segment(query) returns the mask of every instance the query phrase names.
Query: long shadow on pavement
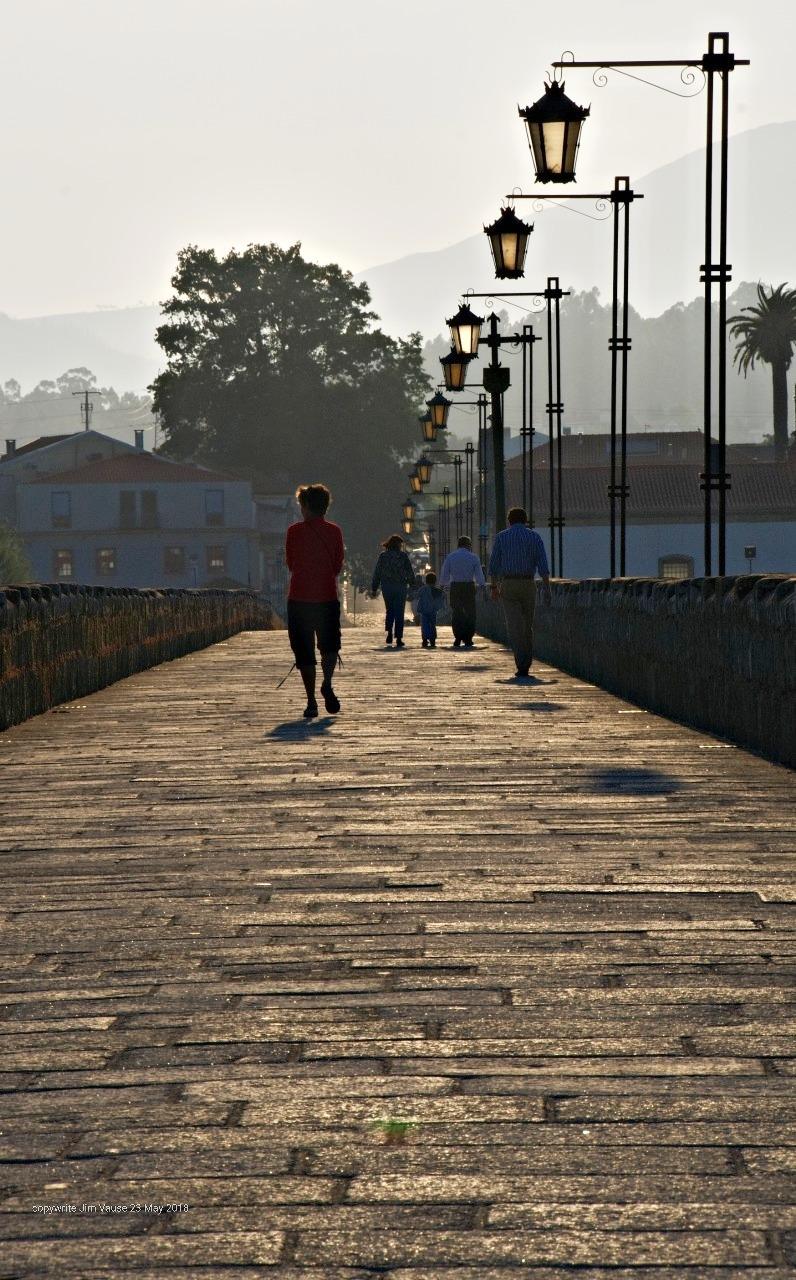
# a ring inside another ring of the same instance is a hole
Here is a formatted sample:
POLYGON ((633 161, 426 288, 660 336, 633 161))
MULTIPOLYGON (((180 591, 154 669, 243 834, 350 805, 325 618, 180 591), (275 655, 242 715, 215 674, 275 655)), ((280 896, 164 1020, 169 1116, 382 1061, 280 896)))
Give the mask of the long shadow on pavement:
POLYGON ((591 771, 586 776, 586 781, 591 784, 592 791, 610 794, 670 794, 683 789, 683 783, 669 775, 659 771, 643 768, 619 768, 615 767, 591 771))
POLYGON ((264 736, 284 740, 301 740, 321 735, 330 728, 334 721, 334 717, 328 716, 312 720, 299 720, 283 722, 276 726, 264 736))

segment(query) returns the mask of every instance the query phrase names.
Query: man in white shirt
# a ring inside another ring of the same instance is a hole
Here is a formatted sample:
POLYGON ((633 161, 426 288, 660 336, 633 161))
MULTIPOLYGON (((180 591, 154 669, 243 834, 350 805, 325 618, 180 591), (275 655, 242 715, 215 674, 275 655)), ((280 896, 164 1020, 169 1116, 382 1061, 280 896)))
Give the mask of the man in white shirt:
POLYGON ((449 587, 454 639, 454 647, 472 648, 476 622, 476 586, 485 587, 485 579, 481 563, 472 550, 470 537, 463 536, 458 539, 457 549, 448 554, 442 566, 439 585, 444 588, 449 587))

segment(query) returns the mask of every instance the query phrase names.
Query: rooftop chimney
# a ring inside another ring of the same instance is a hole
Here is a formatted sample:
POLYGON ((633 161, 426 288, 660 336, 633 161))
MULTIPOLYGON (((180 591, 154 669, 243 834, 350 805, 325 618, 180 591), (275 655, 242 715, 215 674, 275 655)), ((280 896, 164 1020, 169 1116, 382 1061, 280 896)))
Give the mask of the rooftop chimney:
POLYGON ((5 443, 6 447, 6 458, 10 458, 14 456, 16 452, 16 439, 6 439, 5 443))
POLYGON ((136 429, 134 434, 135 436, 135 448, 140 451, 144 450, 144 429, 136 429))

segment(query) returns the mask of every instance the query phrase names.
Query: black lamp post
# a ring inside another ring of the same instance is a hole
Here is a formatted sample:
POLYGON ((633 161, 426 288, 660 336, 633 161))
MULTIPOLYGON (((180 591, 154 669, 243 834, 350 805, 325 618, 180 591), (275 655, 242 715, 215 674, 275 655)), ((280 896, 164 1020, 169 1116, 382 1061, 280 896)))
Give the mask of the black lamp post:
POLYGON ((478 355, 481 328, 484 322, 484 317, 478 316, 471 310, 468 304, 464 303, 454 317, 450 318, 446 322, 449 326, 454 350, 458 353, 472 358, 478 355))
POLYGON ((626 571, 626 508, 629 491, 627 480, 627 413, 628 355, 632 342, 628 334, 629 306, 629 207, 632 202, 644 196, 631 190, 628 176, 616 176, 613 191, 606 193, 573 193, 514 195, 513 199, 550 200, 593 200, 600 206, 609 201, 613 208, 612 307, 612 326, 608 346, 611 358, 610 479, 608 488, 610 519, 610 577, 616 576, 617 547, 617 498, 619 503, 619 574, 623 577, 626 571), (622 318, 620 337, 619 328, 620 217, 623 223, 622 232, 621 272, 623 284, 621 308, 622 318), (617 420, 620 424, 619 475, 617 480, 617 420), (621 353, 621 382, 618 396, 618 358, 621 353))
POLYGON ((590 108, 580 107, 565 94, 563 82, 555 81, 546 86, 542 97, 531 106, 518 109, 519 115, 525 122, 538 182, 568 183, 575 180, 575 167, 582 123, 590 113, 590 108))
POLYGON ((534 226, 519 219, 512 207, 501 208, 501 215, 495 222, 483 228, 489 239, 497 279, 512 279, 521 278, 524 274, 524 266, 529 237, 534 226))
POLYGON ((438 429, 434 424, 431 413, 426 411, 426 414, 419 416, 418 420, 420 424, 423 440, 432 443, 436 442, 438 429))
POLYGON ((453 347, 448 355, 440 358, 446 390, 457 392, 463 390, 465 386, 467 367, 473 356, 461 354, 453 347))
POLYGON ((448 416, 452 401, 443 395, 438 390, 431 399, 427 401, 428 412, 435 430, 437 431, 446 429, 448 416))
POLYGON ((737 66, 749 66, 749 60, 736 58, 729 49, 729 32, 709 32, 707 50, 699 59, 648 60, 558 61, 553 67, 591 68, 595 73, 595 84, 606 84, 606 70, 616 69, 623 73, 623 68, 680 67, 683 83, 693 83, 693 70, 700 70, 707 85, 706 116, 705 245, 700 279, 704 286, 704 360, 703 393, 704 469, 700 483, 704 494, 704 569, 706 577, 712 573, 712 494, 718 492, 718 574, 723 575, 726 569, 726 494, 730 486, 730 477, 726 469, 727 286, 731 279, 731 267, 727 260, 729 75, 737 66), (718 75, 720 88, 718 258, 714 258, 714 132, 715 82, 718 75), (713 382, 713 342, 712 285, 717 283, 719 296, 716 363, 718 438, 717 456, 714 461, 711 438, 713 382))

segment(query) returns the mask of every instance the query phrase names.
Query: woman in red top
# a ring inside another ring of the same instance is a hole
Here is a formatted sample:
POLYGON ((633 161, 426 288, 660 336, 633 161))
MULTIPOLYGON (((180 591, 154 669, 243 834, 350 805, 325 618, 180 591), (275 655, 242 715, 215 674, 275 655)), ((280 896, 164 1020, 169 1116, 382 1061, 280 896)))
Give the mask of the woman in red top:
POLYGON ((324 519, 332 496, 324 484, 300 486, 296 494, 303 520, 289 526, 286 538, 286 562, 291 575, 287 606, 289 642, 308 697, 304 718, 317 717, 315 643, 317 638, 323 675, 321 690, 327 712, 334 713, 341 709, 331 684, 341 645, 340 604, 337 592, 337 578, 343 566, 344 552, 342 532, 339 526, 324 519))

